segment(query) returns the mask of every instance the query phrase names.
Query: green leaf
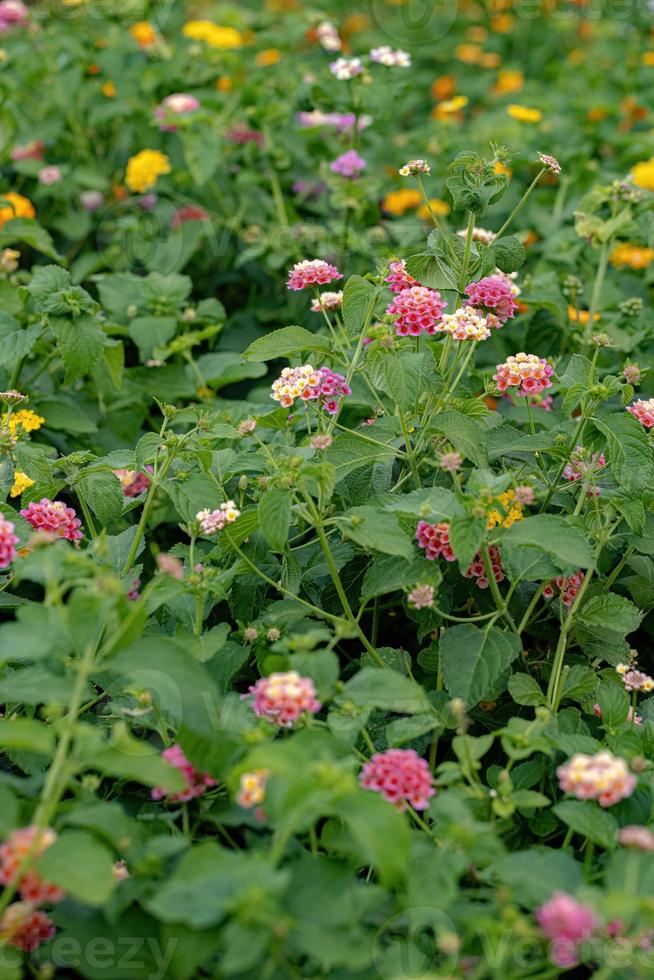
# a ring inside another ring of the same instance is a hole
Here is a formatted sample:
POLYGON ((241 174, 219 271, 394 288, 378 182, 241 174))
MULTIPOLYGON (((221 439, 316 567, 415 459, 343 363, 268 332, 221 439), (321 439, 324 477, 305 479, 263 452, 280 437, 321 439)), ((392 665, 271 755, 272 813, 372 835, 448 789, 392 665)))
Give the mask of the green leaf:
POLYGON ((492 253, 495 265, 504 273, 511 273, 516 271, 523 265, 526 260, 527 254, 525 249, 521 242, 514 236, 507 236, 492 244, 490 249, 492 253))
POLYGON ((54 748, 54 731, 45 724, 36 720, 21 718, 10 720, 0 719, 0 745, 3 749, 28 751, 50 756, 54 748))
POLYGON ((532 546, 548 554, 564 574, 569 574, 581 568, 585 569, 594 567, 594 555, 592 547, 586 537, 578 528, 567 522, 564 518, 553 515, 534 515, 514 524, 504 532, 503 539, 516 546, 532 546))
POLYGON ((607 456, 611 471, 619 484, 630 493, 637 493, 650 489, 654 483, 654 462, 650 443, 646 432, 639 422, 628 413, 615 411, 614 415, 593 419, 593 425, 607 440, 607 456))
POLYGON ((354 704, 358 707, 368 709, 377 708, 403 714, 416 714, 430 709, 430 702, 423 688, 414 681, 395 671, 372 667, 365 667, 356 673, 345 685, 341 698, 354 704))
POLYGON ((459 697, 471 706, 486 698, 496 690, 497 683, 520 653, 521 645, 516 637, 495 627, 482 630, 470 624, 462 624, 442 631, 440 642, 440 648, 443 664, 443 678, 446 689, 454 697, 459 697))
POLYGON ((347 333, 350 337, 359 335, 364 325, 366 318, 375 299, 376 293, 375 287, 367 280, 357 275, 352 275, 346 282, 343 292, 342 317, 347 333))
POLYGON ((185 130, 180 133, 180 138, 186 163, 195 185, 203 186, 213 177, 221 161, 221 138, 217 131, 206 125, 194 130, 185 130))
POLYGON ((88 905, 95 906, 104 905, 111 895, 116 883, 113 872, 114 857, 111 851, 94 837, 83 831, 71 830, 64 831, 36 862, 36 868, 46 881, 50 882, 64 889, 68 895, 88 905))
POLYGON ((504 854, 494 862, 491 869, 494 875, 510 889, 513 900, 530 909, 543 904, 555 892, 560 890, 574 895, 583 883, 582 868, 568 852, 557 849, 536 846, 528 849, 504 854))
POLYGON ((279 552, 283 551, 287 545, 291 516, 291 506, 292 500, 290 491, 279 488, 275 488, 265 492, 259 501, 258 510, 259 524, 266 540, 273 550, 279 552))
POLYGON ((17 364, 19 360, 29 354, 39 336, 41 328, 37 323, 23 329, 14 318, 4 311, 0 311, 0 365, 11 369, 17 364))
POLYGON ((76 379, 89 373, 101 358, 105 347, 106 336, 95 318, 88 316, 84 316, 70 321, 60 318, 51 321, 51 326, 56 338, 59 351, 63 359, 65 368, 65 383, 69 384, 76 379))
POLYGON ((440 583, 441 575, 436 562, 432 563, 434 568, 425 573, 425 563, 423 558, 417 558, 413 560, 406 559, 396 556, 376 557, 366 570, 361 589, 361 597, 365 599, 401 590, 428 578, 429 584, 436 586, 440 583))
POLYGON ((14 218, 5 222, 0 231, 0 247, 18 243, 24 243, 52 259, 64 262, 66 258, 59 254, 48 231, 39 224, 35 219, 23 218, 14 218))
POLYGON ((487 466, 486 435, 485 426, 480 422, 456 410, 447 410, 433 416, 428 424, 430 428, 445 435, 452 444, 456 450, 479 466, 487 466))
POLYGON ((605 729, 616 728, 625 722, 629 713, 630 701, 626 692, 622 686, 617 683, 605 681, 599 685, 597 699, 600 707, 602 724, 605 729))
POLYGON ((397 405, 406 410, 411 409, 417 402, 423 391, 433 391, 439 380, 434 361, 430 353, 422 353, 402 352, 383 359, 383 363, 386 389, 397 405))
POLYGON ((451 545, 460 567, 464 572, 469 567, 482 544, 486 531, 486 520, 470 516, 460 517, 454 516, 451 521, 449 537, 451 545))
POLYGON ((396 450, 391 444, 396 441, 400 426, 397 417, 380 420, 371 430, 375 435, 368 436, 355 430, 339 435, 322 457, 334 467, 337 482, 358 468, 376 461, 393 461, 397 454, 396 450))
POLYGON ((629 600, 622 596, 612 593, 608 593, 591 597, 581 608, 578 615, 578 623, 594 629, 603 629, 624 635, 634 632, 640 625, 643 615, 637 607, 629 600))
POLYGON ((514 673, 510 678, 508 684, 508 691, 515 702, 520 705, 535 706, 541 705, 546 703, 546 698, 536 680, 530 675, 523 673, 514 673))
POLYGON ((457 289, 456 277, 452 269, 441 259, 435 255, 427 253, 423 253, 409 257, 405 261, 406 271, 422 284, 432 289, 449 291, 457 289))
POLYGON ((378 871, 382 882, 389 888, 406 878, 411 836, 407 820, 394 807, 389 805, 379 794, 361 789, 354 794, 342 800, 339 807, 339 815, 345 822, 349 831, 356 843, 364 863, 372 866, 378 871))
POLYGON ((152 356, 155 349, 166 345, 175 335, 177 324, 176 316, 137 316, 129 322, 129 335, 137 346, 142 361, 152 356))
POLYGON ((618 823, 615 817, 605 810, 600 809, 596 803, 591 801, 564 800, 553 807, 553 811, 563 823, 579 835, 586 837, 594 843, 608 850, 613 849, 617 842, 618 823))
POLYGON ((114 474, 104 471, 82 474, 76 481, 74 485, 76 490, 104 526, 112 522, 120 516, 124 507, 124 496, 120 482, 114 474))
POLYGON ((259 361, 266 361, 284 357, 298 352, 315 351, 323 353, 329 353, 329 349, 325 344, 324 339, 300 326, 289 326, 271 332, 253 342, 245 351, 243 355, 244 360, 259 361))
POLYGON ((371 506, 362 506, 346 511, 338 520, 338 524, 344 536, 352 540, 366 550, 376 550, 386 554, 396 555, 409 559, 414 557, 414 551, 410 540, 402 528, 397 518, 392 514, 371 506))

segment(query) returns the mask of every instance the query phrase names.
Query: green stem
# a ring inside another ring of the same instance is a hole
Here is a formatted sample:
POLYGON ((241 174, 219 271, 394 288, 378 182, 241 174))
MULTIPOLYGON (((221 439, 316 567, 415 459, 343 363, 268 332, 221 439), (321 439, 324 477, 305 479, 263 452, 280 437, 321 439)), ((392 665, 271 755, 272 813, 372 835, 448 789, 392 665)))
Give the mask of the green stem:
POLYGON ((412 473, 416 489, 421 489, 421 482, 415 455, 411 442, 404 412, 398 404, 397 410, 401 428, 402 434, 404 440, 410 468, 412 473))
POLYGON ((543 167, 536 176, 523 196, 495 236, 494 241, 498 241, 523 207, 526 202, 538 183, 541 177, 546 171, 547 168, 543 167))
POLYGON ((441 229, 442 227, 439 219, 433 210, 430 200, 426 192, 420 175, 416 173, 415 177, 416 181, 424 199, 427 210, 436 228, 441 229))
POLYGON ((610 237, 602 246, 600 257, 593 285, 589 307, 588 318, 584 332, 583 347, 589 346, 593 334, 594 318, 600 304, 600 299, 608 264, 612 240, 610 237))
POLYGON ((581 586, 569 610, 561 630, 555 653, 552 671, 549 681, 547 695, 548 705, 554 712, 557 708, 561 697, 560 686, 561 676, 565 657, 568 635, 572 627, 575 614, 581 602, 593 575, 593 570, 589 569, 585 576, 581 586))
POLYGON ((492 569, 492 564, 487 545, 484 545, 481 550, 482 558, 490 589, 498 610, 507 621, 515 634, 518 635, 518 630, 512 617, 501 594, 492 569))
POLYGON ((459 383, 463 375, 468 367, 477 347, 477 341, 470 342, 470 347, 454 380, 445 395, 442 403, 444 407, 451 398, 459 383))
POLYGON ((469 214, 461 272, 459 283, 461 289, 464 289, 467 284, 467 277, 473 237, 474 230, 475 216, 474 211, 470 211, 469 214))

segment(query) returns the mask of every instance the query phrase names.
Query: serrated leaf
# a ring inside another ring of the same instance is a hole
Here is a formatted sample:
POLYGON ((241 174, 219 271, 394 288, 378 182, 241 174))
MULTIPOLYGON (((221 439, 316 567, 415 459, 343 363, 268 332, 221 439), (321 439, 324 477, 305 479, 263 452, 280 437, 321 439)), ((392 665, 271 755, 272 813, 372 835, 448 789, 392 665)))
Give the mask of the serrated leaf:
POLYGON ((423 688, 413 680, 395 671, 374 667, 365 667, 357 672, 345 685, 341 697, 347 702, 352 702, 358 707, 368 710, 375 708, 402 714, 414 714, 430 710, 430 702, 423 688))
POLYGON ((258 506, 259 525, 268 543, 273 550, 280 552, 284 550, 287 544, 291 515, 291 492, 280 488, 275 488, 265 492, 260 499, 258 506))
POLYGON ((84 316, 71 321, 58 318, 52 321, 51 326, 57 340, 58 349, 63 359, 65 368, 65 383, 69 384, 76 379, 89 373, 102 356, 105 344, 105 334, 94 317, 84 316))
POLYGON ((612 593, 593 596, 579 609, 578 622, 593 629, 603 629, 615 633, 626 635, 635 631, 640 626, 643 616, 639 609, 629 600, 622 596, 612 593))
POLYGON ((105 472, 82 474, 75 483, 75 488, 93 512, 104 526, 121 516, 124 506, 124 495, 120 482, 113 473, 105 472))
POLYGON ((514 673, 510 678, 508 684, 508 690, 510 695, 517 704, 529 706, 538 706, 546 703, 546 698, 538 683, 531 675, 523 673, 514 673))
POLYGON ((443 664, 443 678, 446 689, 454 697, 460 697, 470 706, 477 704, 492 692, 498 680, 507 670, 520 653, 521 645, 513 634, 506 633, 495 627, 482 630, 471 624, 461 624, 445 630, 441 634, 439 646, 443 664))
POLYGON ((414 551, 410 540, 402 528, 397 518, 392 514, 372 506, 362 506, 346 511, 337 521, 343 535, 364 548, 379 551, 385 554, 397 555, 409 559, 414 558, 414 551))
POLYGON ((329 353, 329 349, 326 345, 324 339, 300 326, 287 326, 257 339, 243 353, 244 360, 259 361, 265 361, 285 357, 294 353, 310 351, 318 351, 322 353, 329 353))
POLYGON ((373 284, 359 276, 353 275, 347 280, 343 292, 342 317, 348 336, 352 337, 359 335, 375 299, 376 291, 373 284))
POLYGON ((453 517, 450 524, 449 540, 460 567, 464 571, 469 567, 482 544, 486 531, 486 520, 466 515, 461 517, 457 516, 453 517))
POLYGON ((564 574, 569 574, 580 568, 585 569, 593 567, 595 562, 593 550, 588 540, 580 530, 559 516, 545 514, 532 516, 514 524, 504 532, 504 539, 514 545, 535 547, 550 556, 564 574))
POLYGON ((527 254, 525 249, 521 242, 514 236, 508 236, 493 243, 491 247, 495 265, 504 273, 511 273, 516 271, 523 265, 526 260, 527 254))
POLYGON ((645 429, 627 412, 617 412, 610 416, 593 419, 593 426, 606 437, 608 462, 615 479, 626 490, 631 493, 637 493, 650 489, 654 483, 654 461, 651 447, 645 429))
POLYGON ((605 810, 600 809, 593 801, 564 800, 556 805, 553 810, 560 820, 576 833, 586 838, 608 850, 616 847, 617 839, 618 824, 615 817, 605 810))
POLYGON ((456 277, 453 271, 442 259, 435 255, 426 253, 411 256, 405 260, 406 271, 423 285, 435 290, 456 291, 457 287, 456 277))
POLYGON ((37 323, 23 329, 14 318, 4 311, 0 311, 0 366, 12 368, 17 364, 19 360, 29 354, 39 336, 41 328, 37 323))
POLYGON ((113 868, 115 858, 112 852, 103 844, 90 834, 83 831, 65 830, 50 847, 46 849, 36 863, 36 868, 44 879, 64 889, 68 895, 90 906, 101 906, 108 900, 116 884, 113 868))

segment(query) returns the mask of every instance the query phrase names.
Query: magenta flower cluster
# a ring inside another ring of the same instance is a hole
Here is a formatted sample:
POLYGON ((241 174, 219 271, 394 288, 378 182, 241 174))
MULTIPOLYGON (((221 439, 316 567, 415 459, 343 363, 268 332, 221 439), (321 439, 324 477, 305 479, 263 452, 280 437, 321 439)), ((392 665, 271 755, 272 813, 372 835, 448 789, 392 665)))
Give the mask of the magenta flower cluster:
POLYGON ((130 498, 136 497, 148 490, 150 482, 148 473, 140 471, 128 469, 118 469, 113 471, 115 476, 119 479, 122 487, 124 496, 130 498))
POLYGON ((423 286, 415 285, 404 289, 397 294, 386 310, 387 314, 396 316, 395 325, 396 334, 400 336, 411 336, 416 337, 422 334, 432 335, 438 332, 438 326, 447 303, 443 301, 439 292, 423 286))
POLYGON ((468 285, 465 290, 471 304, 484 312, 489 326, 493 328, 500 328, 509 318, 513 318, 518 307, 514 298, 510 281, 505 275, 495 274, 468 285))
POLYGON ((252 708, 257 717, 265 719, 280 728, 291 728, 304 713, 316 714, 323 705, 317 700, 314 684, 310 678, 303 677, 297 672, 292 670, 287 672, 277 672, 258 680, 249 690, 252 700, 252 708))
POLYGON ((397 261, 391 261, 389 264, 389 273, 385 280, 389 285, 391 292, 396 293, 400 293, 404 290, 420 284, 416 279, 407 272, 404 259, 397 261))
POLYGON ((568 577, 558 576, 543 589, 543 597, 546 599, 551 599, 559 592, 563 605, 567 607, 571 606, 577 596, 585 577, 585 573, 581 570, 568 577))
POLYGON ((550 957, 555 965, 566 969, 575 966, 579 959, 578 945, 585 939, 589 938, 595 928, 596 920, 591 910, 566 893, 558 891, 536 911, 536 919, 543 935, 551 940, 550 957))
POLYGON ((198 772, 188 760, 179 745, 173 745, 163 750, 161 757, 181 773, 186 784, 185 790, 170 793, 161 787, 155 787, 151 792, 152 800, 160 800, 165 799, 169 802, 185 802, 202 795, 207 789, 216 785, 216 780, 209 775, 198 772))
POLYGON ((335 266, 321 259, 305 260, 295 264, 290 271, 286 287, 290 290, 297 291, 319 285, 323 285, 336 280, 343 279, 342 275, 335 266))
POLYGON ((365 788, 380 793, 382 797, 401 811, 406 810, 408 803, 416 810, 425 810, 429 805, 429 801, 435 794, 432 775, 427 761, 419 756, 415 750, 393 748, 381 753, 377 753, 364 765, 359 778, 361 785, 365 788))
POLYGON ((32 502, 25 508, 20 511, 21 516, 25 518, 35 530, 48 532, 71 541, 81 540, 83 536, 81 529, 81 521, 77 518, 75 510, 60 501, 52 501, 43 497, 39 502, 32 502))
POLYGON ((333 172, 350 179, 358 177, 366 167, 366 161, 358 154, 356 150, 352 149, 337 157, 330 165, 330 170, 333 172))
MULTIPOLYGON (((485 589, 489 587, 489 580, 484 562, 482 556, 478 553, 467 570, 463 573, 466 578, 476 578, 477 587, 481 589, 485 589)), ((493 546, 489 546, 488 551, 491 567, 493 577, 496 583, 503 581, 505 577, 501 563, 499 550, 493 546)))
POLYGON ((456 558, 450 545, 449 538, 450 525, 446 522, 431 524, 422 520, 417 524, 416 538, 421 549, 425 550, 425 557, 429 560, 435 560, 442 556, 447 562, 454 562, 456 558))
POLYGON ((4 570, 10 566, 17 554, 15 545, 19 543, 19 539, 14 532, 14 524, 3 517, 0 517, 0 569, 4 570))

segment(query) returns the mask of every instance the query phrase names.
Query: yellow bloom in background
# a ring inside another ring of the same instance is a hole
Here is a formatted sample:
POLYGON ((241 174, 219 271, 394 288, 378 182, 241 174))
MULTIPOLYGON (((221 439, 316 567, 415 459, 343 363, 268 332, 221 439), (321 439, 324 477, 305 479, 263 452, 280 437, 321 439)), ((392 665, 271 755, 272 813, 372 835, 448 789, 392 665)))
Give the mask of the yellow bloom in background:
POLYGON ((495 497, 495 502, 499 504, 501 508, 493 508, 488 513, 487 529, 491 529, 499 525, 505 528, 511 527, 513 523, 524 519, 523 506, 515 500, 515 490, 509 490, 495 497))
POLYGON ((228 92, 232 91, 233 87, 233 82, 230 76, 224 75, 219 77, 216 81, 216 89, 221 92, 228 92))
POLYGON ((45 419, 30 409, 22 409, 9 415, 5 412, 2 416, 2 424, 7 425, 11 433, 15 433, 17 428, 20 428, 26 432, 36 431, 45 423, 45 419))
POLYGON ((510 14, 501 14, 491 19, 490 24, 490 28, 492 32, 501 34, 508 33, 512 30, 515 24, 515 17, 510 14))
POLYGON ((389 192, 384 198, 382 202, 382 209, 388 213, 398 216, 404 215, 407 210, 417 208, 423 200, 421 193, 416 189, 406 188, 402 188, 395 191, 389 192))
MULTIPOLYGON (((444 201, 440 199, 430 199, 431 212, 437 216, 447 216, 450 212, 450 206, 444 201)), ((417 212, 418 217, 424 220, 428 220, 431 216, 430 211, 424 202, 417 212)))
POLYGON ((255 64, 260 67, 266 67, 278 64, 281 60, 281 53, 279 49, 275 48, 268 48, 257 53, 255 57, 255 64))
POLYGON ((542 112, 538 109, 515 104, 510 104, 507 108, 508 115, 517 120, 522 122, 533 123, 541 122, 543 116, 542 112))
POLYGON ((31 478, 21 471, 14 471, 14 482, 10 491, 10 495, 12 498, 20 496, 23 492, 35 483, 31 478))
POLYGON ((204 41, 210 47, 225 50, 239 48, 243 43, 242 34, 234 28, 217 25, 208 20, 187 21, 182 30, 183 35, 194 40, 204 41))
POLYGON ((16 218, 34 218, 36 213, 31 201, 27 198, 15 192, 8 192, 0 197, 0 229, 6 222, 16 218))
MULTIPOLYGON (((568 306, 568 314, 571 322, 578 322, 584 326, 588 321, 590 311, 586 310, 577 310, 572 306, 568 306)), ((593 322, 599 321, 601 317, 599 313, 594 313, 593 318, 593 322)))
POLYGON ((524 75, 521 70, 507 69, 499 72, 497 79, 493 88, 493 93, 499 95, 513 93, 521 90, 524 85, 524 75))
POLYGON ((464 43, 456 46, 454 53, 456 58, 466 64, 478 64, 483 54, 483 50, 478 44, 470 43, 464 43))
POLYGON ((478 25, 472 25, 466 29, 466 37, 475 42, 479 42, 483 43, 487 38, 488 32, 485 27, 478 25))
POLYGON ((131 191, 141 193, 147 191, 155 185, 159 176, 170 173, 171 168, 168 156, 156 150, 144 149, 130 159, 127 164, 125 182, 131 191))
POLYGON ((494 165, 494 174, 502 174, 510 178, 512 175, 512 170, 501 161, 496 161, 494 165))
POLYGON ((432 109, 431 118, 441 120, 449 118, 460 112, 464 107, 468 105, 469 100, 467 96, 459 95, 447 100, 440 102, 432 109))
POLYGON ((106 97, 111 98, 115 97, 117 93, 116 87, 114 83, 110 81, 106 81, 102 86, 101 90, 103 95, 106 97))
POLYGON ((637 246, 627 242, 623 242, 616 245, 611 254, 610 259, 614 267, 619 268, 624 266, 628 266, 635 270, 641 270, 647 268, 654 258, 654 249, 646 247, 637 246))
POLYGON ((129 33, 141 47, 146 48, 150 47, 157 43, 158 37, 156 30, 148 21, 139 21, 130 26, 129 33))
POLYGON ((639 162, 632 168, 631 175, 631 179, 637 186, 650 191, 654 191, 654 155, 649 160, 639 162))
POLYGON ((648 51, 643 53, 642 58, 642 63, 646 66, 654 67, 654 51, 648 51))

